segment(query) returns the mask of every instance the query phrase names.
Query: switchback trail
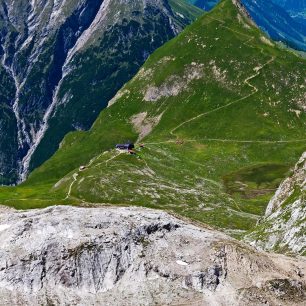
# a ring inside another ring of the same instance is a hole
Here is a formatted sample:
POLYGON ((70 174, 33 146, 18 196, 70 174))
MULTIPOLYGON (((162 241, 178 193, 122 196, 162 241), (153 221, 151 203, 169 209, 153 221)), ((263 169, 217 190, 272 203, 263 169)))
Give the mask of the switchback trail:
MULTIPOLYGON (((252 69, 256 72, 245 79, 243 83, 250 87, 253 91, 251 93, 245 96, 231 102, 225 105, 221 106, 209 111, 202 113, 187 120, 174 127, 170 132, 171 135, 177 139, 175 140, 169 140, 157 142, 145 142, 144 144, 148 145, 152 145, 170 143, 175 143, 179 137, 174 133, 179 129, 185 125, 200 118, 223 109, 231 106, 245 100, 259 92, 259 89, 250 82, 253 79, 260 75, 262 69, 273 62, 275 59, 274 55, 272 58, 265 63, 252 69)), ((244 140, 212 138, 204 138, 200 139, 182 139, 183 142, 191 142, 204 141, 217 142, 240 143, 245 143, 280 144, 305 142, 306 139, 286 140, 244 140)), ((232 29, 226 26, 224 21, 208 16, 206 17, 209 18, 220 23, 222 27, 234 33, 244 36, 249 39, 242 43, 250 47, 249 43, 256 38, 255 37, 232 29)), ((264 49, 260 48, 262 54, 264 49)))
MULTIPOLYGON (((69 186, 69 188, 66 196, 65 199, 66 201, 69 197, 70 198, 72 190, 73 185, 77 182, 78 178, 80 172, 84 171, 92 165, 94 161, 98 160, 101 156, 105 154, 107 152, 102 152, 98 157, 91 159, 89 163, 86 165, 84 170, 80 170, 80 169, 72 175, 72 178, 73 180, 69 186)), ((107 165, 108 165, 108 163, 117 157, 121 154, 121 152, 117 152, 119 153, 113 155, 112 157, 107 160, 102 162, 95 165, 93 166, 96 167, 104 163, 107 165)))
POLYGON ((246 84, 250 87, 252 88, 252 92, 249 94, 243 97, 233 101, 225 105, 221 106, 209 111, 202 113, 183 122, 174 128, 170 131, 170 134, 175 137, 176 135, 174 134, 176 130, 177 130, 188 123, 210 114, 231 106, 232 105, 247 99, 257 93, 259 90, 258 88, 250 83, 251 80, 260 75, 260 71, 266 66, 270 64, 270 63, 274 61, 275 57, 272 57, 271 59, 264 64, 253 69, 257 72, 244 80, 244 84, 246 84))
POLYGON ((71 194, 72 188, 75 183, 77 180, 77 178, 79 174, 78 173, 74 173, 72 177, 73 179, 72 183, 69 185, 69 188, 67 194, 65 198, 65 200, 69 198, 71 194))
MULTIPOLYGON (((243 97, 233 101, 225 105, 221 106, 209 111, 202 113, 183 122, 171 130, 170 133, 172 136, 177 137, 175 133, 178 129, 191 122, 205 116, 231 106, 242 101, 243 101, 256 94, 259 90, 257 87, 250 83, 250 81, 260 75, 261 70, 266 66, 272 63, 275 59, 274 55, 272 58, 265 63, 261 65, 254 68, 255 73, 248 77, 243 81, 243 83, 252 88, 252 92, 249 94, 243 97)), ((225 23, 224 21, 207 16, 207 18, 209 18, 212 20, 217 21, 222 24, 221 25, 221 26, 230 31, 243 36, 248 37, 248 40, 244 42, 243 43, 250 47, 249 43, 256 38, 247 34, 236 31, 224 25, 225 23)), ((223 139, 219 141, 229 141, 231 140, 223 139)), ((261 47, 260 51, 263 52, 263 50, 261 47)), ((216 139, 212 139, 210 140, 217 141, 216 139)), ((247 142, 252 142, 250 141, 244 141, 247 142)))

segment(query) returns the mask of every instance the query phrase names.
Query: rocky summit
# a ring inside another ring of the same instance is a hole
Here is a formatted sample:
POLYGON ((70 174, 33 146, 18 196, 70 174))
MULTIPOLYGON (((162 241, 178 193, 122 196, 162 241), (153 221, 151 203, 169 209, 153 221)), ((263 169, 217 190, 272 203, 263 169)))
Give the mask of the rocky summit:
POLYGON ((305 258, 294 259, 280 255, 272 255, 258 251, 212 229, 189 224, 165 212, 140 208, 112 208, 108 207, 90 208, 78 208, 66 206, 59 206, 41 210, 21 211, 2 209, 0 215, 0 305, 7 305, 244 305, 301 305, 306 302, 306 262, 305 258))

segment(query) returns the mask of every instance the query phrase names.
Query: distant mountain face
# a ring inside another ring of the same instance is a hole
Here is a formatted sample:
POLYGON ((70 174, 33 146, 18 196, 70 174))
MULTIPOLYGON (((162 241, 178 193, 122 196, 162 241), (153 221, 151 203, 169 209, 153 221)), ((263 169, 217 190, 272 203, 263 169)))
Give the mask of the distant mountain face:
POLYGON ((52 0, 26 1, 0 0, 0 80, 0 184, 9 184, 24 180, 29 170, 40 164, 54 153, 63 137, 68 131, 88 129, 101 111, 119 88, 135 74, 151 52, 180 32, 184 26, 190 23, 201 11, 179 0, 135 0, 131 1, 109 0, 52 0))
POLYGON ((285 9, 288 14, 294 19, 299 22, 305 25, 306 27, 306 0, 297 0, 299 1, 293 0, 273 0, 273 4, 274 3, 280 6, 284 9, 285 9))
POLYGON ((298 13, 302 11, 305 11, 306 7, 306 1, 304 0, 272 0, 273 3, 277 4, 285 9, 287 10, 285 11, 289 11, 293 12, 298 13))
POLYGON ((220 0, 187 0, 191 3, 207 11, 211 10, 220 0))
POLYGON ((256 23, 265 31, 269 34, 272 39, 283 42, 293 48, 306 51, 306 1, 302 0, 301 1, 283 0, 273 0, 269 1, 263 0, 242 0, 242 2, 245 6, 256 23))
MULTIPOLYGON (((239 0, 245 6, 256 23, 275 40, 283 42, 291 47, 299 50, 306 51, 306 0, 300 0, 239 0)), ((221 0, 187 0, 188 2, 206 10, 210 10, 221 0)))

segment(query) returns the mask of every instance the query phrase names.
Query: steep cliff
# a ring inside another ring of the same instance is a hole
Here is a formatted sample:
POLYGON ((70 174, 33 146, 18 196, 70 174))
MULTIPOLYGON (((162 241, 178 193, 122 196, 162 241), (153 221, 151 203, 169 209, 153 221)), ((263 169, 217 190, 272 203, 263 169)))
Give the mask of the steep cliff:
POLYGON ((306 154, 305 152, 293 170, 293 174, 282 183, 267 207, 266 214, 257 227, 254 232, 247 236, 246 236, 245 240, 251 244, 259 248, 271 251, 275 251, 283 253, 306 255, 306 170, 306 154))
POLYGON ((55 207, 50 209, 19 212, 5 210, 0 213, 0 305, 7 305, 136 305, 214 305, 223 306, 262 305, 301 305, 305 303, 306 278, 305 274, 306 264, 305 259, 295 259, 259 252, 222 234, 207 228, 194 226, 160 211, 136 208, 89 208, 55 207))
POLYGON ((39 165, 54 153, 65 134, 73 130, 85 130, 89 128, 100 112, 120 87, 134 75, 152 51, 180 32, 184 26, 190 23, 201 11, 184 3, 184 6, 172 5, 182 1, 157 0, 115 1, 104 0, 22 1, 0 0, 0 51, 1 65, 0 76, 6 86, 0 92, 2 97, 0 113, 1 117, 0 148, 0 183, 11 183, 24 180, 30 170, 39 165))

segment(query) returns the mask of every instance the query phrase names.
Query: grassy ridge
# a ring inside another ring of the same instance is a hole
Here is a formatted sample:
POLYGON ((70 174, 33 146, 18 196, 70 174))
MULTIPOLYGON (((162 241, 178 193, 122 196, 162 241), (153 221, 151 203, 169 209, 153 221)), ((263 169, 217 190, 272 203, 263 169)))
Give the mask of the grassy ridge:
POLYGON ((59 203, 80 204, 84 202, 122 205, 131 204, 166 209, 224 229, 236 236, 253 227, 264 211, 268 201, 281 181, 305 149, 306 129, 306 117, 301 105, 305 94, 305 60, 275 46, 239 12, 230 0, 223 0, 213 11, 202 17, 176 38, 167 43, 153 54, 133 80, 126 84, 108 108, 102 112, 90 131, 71 133, 67 135, 57 153, 41 167, 33 172, 27 182, 18 188, 1 190, 0 203, 22 207, 36 207, 59 203), (146 146, 142 149, 138 148, 137 155, 118 154, 113 148, 116 143, 136 140, 150 130, 153 130, 141 140, 146 146), (79 165, 88 165, 85 171, 78 171, 79 165))

